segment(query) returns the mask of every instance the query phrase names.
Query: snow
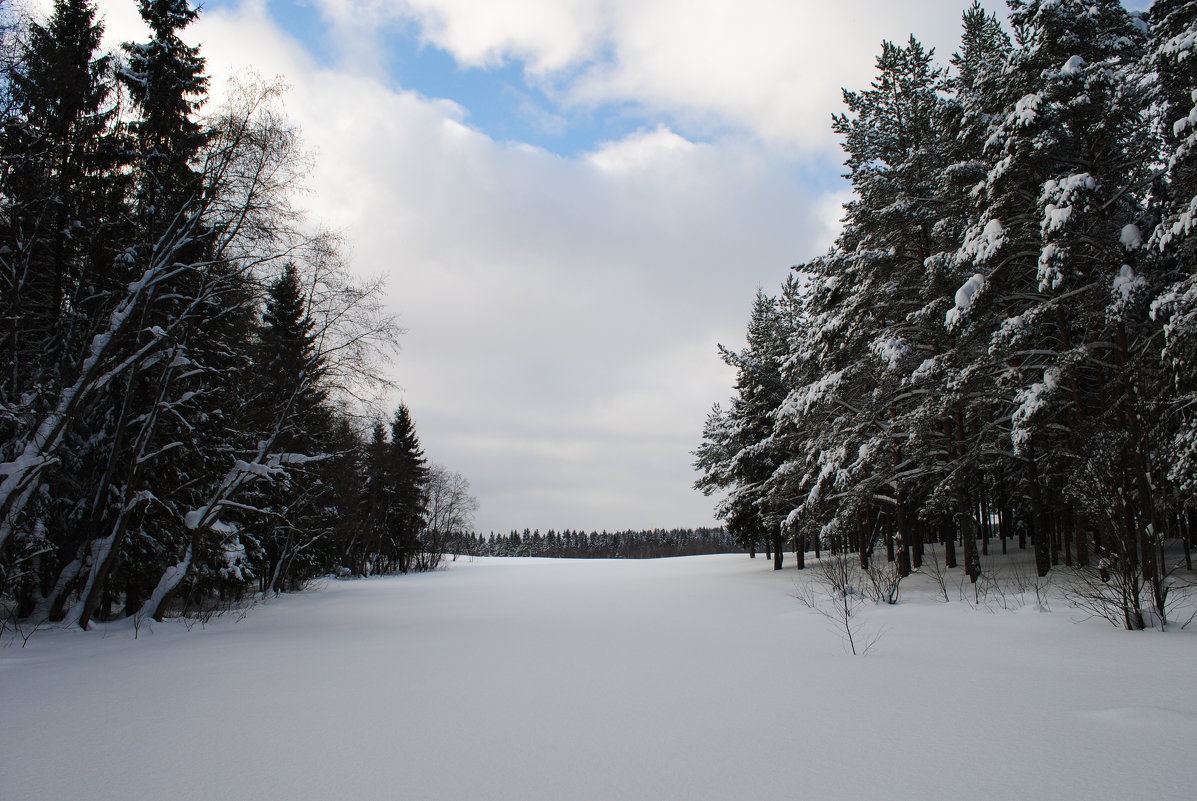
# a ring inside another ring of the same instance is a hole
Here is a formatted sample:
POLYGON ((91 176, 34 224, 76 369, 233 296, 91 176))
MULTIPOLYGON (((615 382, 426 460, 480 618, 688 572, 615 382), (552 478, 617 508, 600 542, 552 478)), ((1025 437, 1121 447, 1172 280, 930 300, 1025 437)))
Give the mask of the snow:
POLYGON ((984 286, 985 280, 984 275, 977 273, 972 276, 957 290, 954 300, 957 308, 963 310, 968 308, 971 304, 973 298, 980 290, 984 286))
POLYGON ((242 473, 270 480, 279 472, 277 468, 272 468, 266 464, 258 462, 248 462, 238 459, 235 462, 234 469, 242 473))
POLYGON ((1016 126, 1027 126, 1034 122, 1038 114, 1038 110, 1043 98, 1040 93, 1032 93, 1024 96, 1016 102, 1014 111, 1010 116, 1010 122, 1016 126))
POLYGON ((225 566, 220 569, 220 573, 223 577, 239 580, 246 580, 252 576, 244 567, 249 560, 243 544, 239 538, 231 538, 223 544, 221 557, 225 566))
POLYGON ((1129 265, 1123 265, 1113 280, 1111 288, 1115 301, 1115 306, 1120 309, 1127 307, 1131 302, 1136 292, 1147 287, 1147 282, 1145 278, 1137 275, 1129 265))
POLYGON ((1136 224, 1128 224, 1121 229, 1120 241, 1124 248, 1129 251, 1135 250, 1141 247, 1143 239, 1141 230, 1136 224))
POLYGON ((867 633, 885 632, 867 657, 851 657, 828 622, 794 600, 798 571, 770 571, 765 560, 735 555, 647 561, 488 559, 455 562, 446 572, 330 583, 316 592, 287 596, 188 630, 176 623, 92 632, 48 631, 0 650, 1 799, 123 801, 282 798, 292 801, 393 799, 519 801, 884 799, 991 800, 1191 799, 1191 745, 1197 737, 1197 699, 1191 690, 1197 635, 1129 633, 1095 621, 1076 623, 1077 612, 1053 601, 1042 615, 1034 594, 975 607, 956 586, 959 570, 949 573, 950 603, 936 602, 927 576, 907 580, 898 606, 869 606, 861 619, 867 633))
POLYGON ((1197 196, 1189 200, 1187 208, 1174 218, 1171 225, 1162 225, 1163 233, 1157 231, 1155 235, 1159 251, 1164 252, 1175 238, 1188 235, 1193 228, 1194 220, 1197 220, 1197 196))
POLYGON ((1187 57, 1197 46, 1197 27, 1190 27, 1166 42, 1160 47, 1159 52, 1163 54, 1176 56, 1178 61, 1187 57))
POLYGON ((977 272, 967 280, 957 291, 954 298, 954 308, 949 310, 946 314, 945 322, 948 328, 954 326, 971 305, 975 296, 985 286, 985 276, 977 272))
POLYGON ((1040 203, 1044 204, 1043 219, 1041 223, 1041 232, 1044 237, 1066 226, 1071 218, 1075 206, 1081 199, 1079 194, 1096 191, 1097 184, 1094 178, 1088 173, 1071 174, 1061 179, 1052 179, 1045 181, 1040 198, 1040 203))
POLYGON ((1061 68, 1061 74, 1069 75, 1078 74, 1082 72, 1086 62, 1084 58, 1079 55, 1072 55, 1061 68))
POLYGON ((934 373, 938 365, 938 360, 933 357, 924 360, 912 373, 910 378, 914 382, 918 382, 928 378, 934 373))
POLYGON ((787 418, 801 416, 836 393, 843 380, 843 371, 838 371, 821 375, 817 380, 805 386, 791 390, 778 412, 779 418, 787 418))
POLYGON ((184 525, 189 530, 194 530, 199 527, 208 513, 209 506, 204 506, 188 511, 184 516, 184 525))
POLYGON ((1178 118, 1173 124, 1173 135, 1177 137, 1182 136, 1187 129, 1192 126, 1194 114, 1191 111, 1188 116, 1178 118))
POLYGON ((1041 202, 1049 198, 1058 198, 1061 202, 1072 203, 1074 195, 1086 191, 1094 191, 1097 187, 1096 180, 1088 173, 1075 173, 1059 179, 1050 179, 1044 182, 1041 198, 1041 202))
POLYGON ((1071 217, 1073 209, 1073 206, 1057 206, 1053 204, 1048 204, 1044 209, 1044 217, 1042 225, 1043 234, 1046 235, 1065 226, 1071 217))
POLYGON ((910 345, 904 340, 898 337, 886 335, 876 339, 870 343, 870 349, 885 365, 886 369, 893 370, 910 351, 910 345))
POLYGON ((1037 280, 1040 291, 1057 288, 1062 282, 1064 277, 1061 267, 1067 252, 1054 243, 1047 243, 1041 250, 1037 264, 1037 280))
POLYGON ((1018 391, 1015 400, 1017 407, 1011 416, 1012 426, 1011 439, 1017 453, 1022 453, 1031 437, 1031 429, 1035 417, 1048 406, 1051 394, 1060 386, 1060 374, 1057 367, 1049 367, 1044 371, 1043 380, 1018 391))
POLYGON ((967 235, 961 251, 964 256, 973 258, 980 262, 984 262, 990 258, 1001 248, 1005 240, 1005 233, 1003 225, 998 218, 989 219, 978 235, 973 228, 967 235))

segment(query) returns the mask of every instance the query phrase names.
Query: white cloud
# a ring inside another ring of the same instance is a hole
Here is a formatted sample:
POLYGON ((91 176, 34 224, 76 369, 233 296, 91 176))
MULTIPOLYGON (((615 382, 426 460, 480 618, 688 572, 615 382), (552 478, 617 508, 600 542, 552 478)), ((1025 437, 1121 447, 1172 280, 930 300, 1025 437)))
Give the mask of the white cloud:
MULTIPOLYGON (((123 0, 98 0, 97 8, 105 26, 106 44, 112 48, 122 42, 142 39, 148 29, 140 17, 137 2, 123 0)), ((52 8, 53 0, 36 0, 47 12, 52 8)))
POLYGON ((664 168, 675 167, 686 168, 689 154, 698 146, 664 127, 660 126, 652 131, 635 133, 621 140, 605 143, 587 157, 590 162, 604 171, 623 174, 650 171, 658 171, 664 168))
MULTIPOLYGON (((863 87, 871 80, 872 63, 883 39, 903 41, 912 33, 947 55, 957 44, 960 14, 971 0, 905 0, 899 3, 870 0, 538 0, 400 0, 317 0, 330 22, 341 32, 355 31, 353 52, 367 52, 371 34, 391 23, 416 22, 424 40, 452 54, 462 65, 487 66, 519 61, 563 103, 579 105, 634 104, 656 115, 668 114, 691 126, 719 131, 730 128, 748 131, 777 146, 834 147, 827 118, 839 108, 841 87, 863 87)), ((985 4, 998 12, 1005 6, 997 0, 985 4)))

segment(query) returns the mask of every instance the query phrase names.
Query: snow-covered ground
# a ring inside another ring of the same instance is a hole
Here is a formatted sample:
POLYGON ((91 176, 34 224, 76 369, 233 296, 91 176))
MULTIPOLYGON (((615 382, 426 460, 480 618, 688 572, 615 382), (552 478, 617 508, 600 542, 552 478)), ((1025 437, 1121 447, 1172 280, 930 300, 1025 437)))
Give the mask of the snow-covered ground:
POLYGON ((829 623, 793 599, 797 571, 771 572, 762 559, 716 556, 650 561, 564 561, 521 559, 464 560, 434 574, 345 582, 261 604, 241 620, 229 615, 187 632, 179 623, 157 624, 152 631, 38 632, 23 649, 9 637, 0 653, 0 797, 6 801, 286 799, 374 799, 522 801, 886 799, 1159 800, 1197 798, 1197 638, 1191 631, 1126 633, 1099 621, 1074 623, 1077 613, 1056 602, 1051 613, 1015 612, 933 600, 914 583, 903 604, 866 610, 864 629, 885 633, 867 657, 849 656, 829 623))

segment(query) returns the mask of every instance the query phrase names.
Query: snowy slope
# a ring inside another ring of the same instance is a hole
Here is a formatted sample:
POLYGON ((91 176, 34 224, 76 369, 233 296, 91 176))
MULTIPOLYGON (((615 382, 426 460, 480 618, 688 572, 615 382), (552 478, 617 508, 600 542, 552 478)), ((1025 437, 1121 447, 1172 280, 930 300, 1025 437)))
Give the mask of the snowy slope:
POLYGON ((1124 633, 1060 607, 1048 614, 979 611, 962 602, 936 603, 925 598, 867 612, 865 625, 886 633, 868 657, 850 657, 826 622, 793 599, 796 571, 773 572, 741 555, 649 561, 477 560, 432 574, 328 584, 322 591, 290 596, 188 632, 173 622, 133 639, 131 630, 44 632, 0 650, 0 797, 6 801, 282 799, 392 799, 433 800, 794 799, 1191 799, 1197 724, 1197 638, 1191 634, 1124 633))

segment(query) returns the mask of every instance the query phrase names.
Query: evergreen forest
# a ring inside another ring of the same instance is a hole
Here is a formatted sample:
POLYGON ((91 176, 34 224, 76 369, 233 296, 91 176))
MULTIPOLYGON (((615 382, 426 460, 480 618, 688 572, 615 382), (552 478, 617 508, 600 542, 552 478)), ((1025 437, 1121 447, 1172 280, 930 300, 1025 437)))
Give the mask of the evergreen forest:
POLYGON ((0 76, 0 619, 31 624, 65 621, 87 629, 91 621, 201 613, 249 594, 295 590, 315 576, 405 572, 436 567, 445 535, 467 528, 475 505, 462 476, 428 462, 405 404, 385 423, 375 401, 388 388, 382 370, 400 332, 381 304, 380 288, 350 275, 337 236, 317 230, 291 203, 307 161, 294 130, 278 110, 279 88, 249 79, 210 104, 204 56, 180 37, 198 13, 186 0, 135 0, 150 37, 104 53, 96 6, 91 0, 57 0, 46 20, 4 16, 0 76))
POLYGON ((801 568, 806 550, 824 548, 893 567, 898 581, 932 557, 978 581, 988 547, 1031 549, 1038 576, 1067 569, 1110 621, 1134 630, 1167 622, 1171 601, 1193 579, 1191 551, 1197 532, 1197 2, 1156 0, 1149 12, 1129 12, 1116 0, 1010 0, 1008 20, 999 20, 976 3, 964 14, 961 44, 945 64, 913 37, 904 44, 883 42, 871 86, 842 94, 846 110, 830 120, 842 143, 852 192, 834 248, 794 270, 776 293, 759 291, 751 310, 745 348, 720 350, 737 375, 733 399, 711 411, 695 456, 699 489, 721 497, 718 513, 742 544, 771 538, 778 568, 784 541, 792 544, 801 568))

